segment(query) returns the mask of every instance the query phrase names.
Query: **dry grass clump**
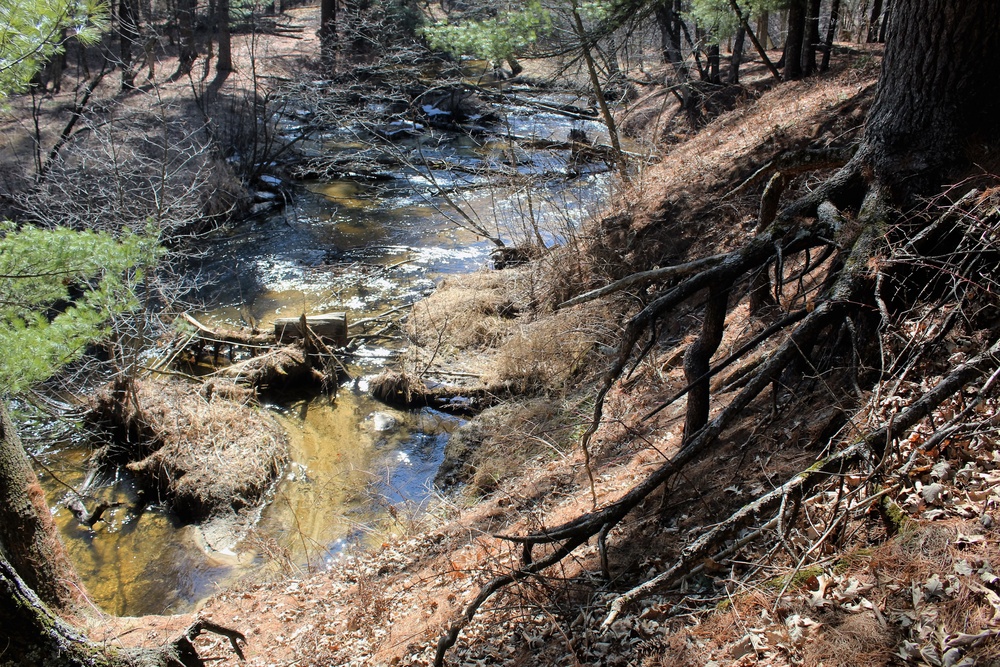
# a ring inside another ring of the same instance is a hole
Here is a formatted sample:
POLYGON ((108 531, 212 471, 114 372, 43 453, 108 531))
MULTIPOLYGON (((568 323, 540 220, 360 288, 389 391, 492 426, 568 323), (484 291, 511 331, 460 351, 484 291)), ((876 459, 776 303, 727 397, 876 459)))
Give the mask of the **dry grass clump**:
POLYGON ((844 615, 838 621, 824 624, 824 632, 803 646, 803 664, 812 666, 825 665, 829 667, 853 667, 857 665, 867 665, 875 667, 897 663, 897 656, 893 655, 893 649, 898 638, 894 629, 888 627, 872 613, 844 615))
POLYGON ((410 334, 416 344, 428 347, 437 346, 439 341, 444 341, 449 348, 462 349, 492 347, 507 337, 513 327, 512 321, 528 304, 521 303, 516 292, 516 280, 514 271, 476 273, 445 281, 432 295, 415 306, 410 321, 410 334))
POLYGON ((404 372, 391 371, 387 369, 371 380, 369 384, 369 390, 372 396, 378 400, 390 405, 402 405, 407 406, 412 404, 415 396, 421 396, 427 392, 426 387, 418 378, 404 372))
POLYGON ((548 390, 560 390, 582 367, 589 353, 598 341, 609 339, 595 330, 582 309, 573 309, 554 313, 544 319, 522 324, 514 329, 498 349, 495 360, 485 378, 487 383, 510 386, 513 390, 522 392, 541 389, 548 390))
POLYGON ((201 391, 197 386, 175 380, 143 380, 135 382, 134 391, 127 391, 121 386, 100 392, 93 403, 93 417, 110 427, 119 436, 117 442, 106 447, 97 454, 100 461, 125 460, 128 468, 170 501, 179 514, 191 520, 258 505, 287 460, 287 442, 284 432, 272 417, 251 402, 250 395, 217 383, 201 391))
POLYGON ((584 420, 578 407, 568 402, 542 398, 532 398, 507 402, 487 409, 452 434, 445 449, 445 460, 435 477, 435 483, 445 488, 467 482, 467 491, 473 496, 480 496, 495 490, 502 480, 523 469, 525 461, 541 456, 548 458, 559 456, 572 447, 576 431, 584 420))

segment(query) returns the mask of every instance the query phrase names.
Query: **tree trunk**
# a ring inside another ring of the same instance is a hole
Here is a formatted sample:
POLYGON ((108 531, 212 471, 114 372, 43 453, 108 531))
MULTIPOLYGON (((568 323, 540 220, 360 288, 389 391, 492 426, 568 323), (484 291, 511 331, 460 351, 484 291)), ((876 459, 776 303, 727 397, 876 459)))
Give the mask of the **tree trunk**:
POLYGON ((585 31, 578 9, 577 0, 572 0, 571 8, 574 21, 574 29, 580 42, 581 51, 585 62, 594 93, 608 132, 614 158, 622 181, 628 184, 630 179, 628 173, 627 162, 620 146, 617 127, 603 92, 591 51, 589 38, 585 31))
POLYGON ((868 30, 867 37, 867 43, 877 42, 878 38, 880 24, 879 22, 882 11, 882 0, 874 0, 872 6, 868 30))
MULTIPOLYGON (((186 639, 192 630, 202 631, 198 626, 192 626, 187 636, 182 636, 161 648, 149 649, 119 649, 104 643, 93 643, 52 612, 27 584, 0 551, 0 619, 3 665, 16 665, 24 667, 203 667, 205 663, 186 639)), ((237 634, 221 628, 226 636, 237 634)))
POLYGON ((715 84, 721 84, 720 67, 721 58, 720 53, 720 46, 717 44, 711 44, 707 51, 708 75, 708 82, 715 84))
POLYGON ((764 49, 769 49, 774 48, 774 43, 770 36, 769 30, 770 18, 770 13, 765 10, 758 15, 757 22, 756 33, 764 49))
POLYGON ((4 405, 0 401, 0 549, 27 585, 51 607, 62 610, 71 610, 78 600, 82 589, 58 537, 57 530, 45 502, 44 494, 30 465, 4 405))
POLYGON ((673 7, 673 0, 667 0, 656 7, 655 15, 661 32, 661 49, 663 62, 672 65, 677 75, 678 81, 687 81, 690 77, 682 53, 681 28, 680 22, 683 20, 673 7))
POLYGON ((1 660, 15 659, 16 663, 3 663, 25 666, 56 665, 70 667, 82 666, 100 667, 124 663, 113 649, 92 645, 54 614, 26 583, 0 551, 0 625, 3 629, 3 651, 0 655, 1 660))
POLYGON ((885 43, 886 39, 887 29, 890 23, 889 19, 890 15, 891 0, 885 0, 884 9, 878 36, 878 43, 885 43))
POLYGON ((820 72, 824 72, 828 70, 834 41, 838 27, 841 0, 832 0, 829 23, 825 40, 822 61, 820 67, 820 72))
POLYGON ((742 24, 741 24, 736 33, 733 49, 731 57, 727 83, 731 85, 735 85, 739 83, 739 70, 743 59, 745 43, 746 31, 742 24))
POLYGON ((195 18, 197 7, 197 0, 178 0, 177 9, 177 19, 179 50, 178 75, 186 75, 190 72, 197 57, 197 51, 195 41, 195 18))
POLYGON ((230 22, 230 0, 217 0, 216 11, 216 19, 219 32, 219 51, 217 63, 217 71, 222 72, 232 72, 234 69, 232 58, 230 22))
POLYGON ((800 79, 802 75, 802 47, 805 33, 806 13, 806 0, 792 0, 788 9, 787 33, 783 58, 784 62, 783 79, 788 80, 800 79))
POLYGON ((135 0, 120 0, 118 7, 119 52, 121 72, 121 90, 129 90, 134 88, 135 72, 133 65, 134 52, 139 41, 138 16, 135 0))
POLYGON ((887 42, 878 88, 857 159, 872 167, 874 178, 895 197, 907 197, 916 193, 933 191, 951 168, 976 160, 970 153, 997 139, 1000 134, 1000 118, 996 113, 1000 100, 1000 68, 997 61, 1000 50, 1000 4, 994 0, 897 0, 893 3, 887 42))
POLYGON ((666 0, 656 7, 656 16, 661 32, 662 55, 664 62, 672 65, 677 85, 674 89, 674 93, 678 98, 691 126, 696 128, 700 123, 700 95, 691 84, 691 73, 685 61, 682 49, 682 31, 684 27, 679 0, 666 0))
POLYGON ((320 5, 320 30, 321 50, 322 60, 328 67, 333 65, 334 61, 337 43, 337 10, 338 0, 321 0, 320 5))
POLYGON ((816 71, 816 56, 817 48, 820 42, 819 31, 819 17, 821 6, 821 0, 809 0, 806 19, 806 27, 802 54, 803 60, 802 68, 804 76, 810 76, 816 71))

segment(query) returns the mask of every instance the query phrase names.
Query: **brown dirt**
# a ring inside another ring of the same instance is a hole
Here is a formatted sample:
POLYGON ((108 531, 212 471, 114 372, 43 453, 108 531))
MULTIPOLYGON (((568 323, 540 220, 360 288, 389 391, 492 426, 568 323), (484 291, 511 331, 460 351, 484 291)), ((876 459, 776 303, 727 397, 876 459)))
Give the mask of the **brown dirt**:
MULTIPOLYGON (((919 466, 902 478, 888 480, 909 518, 894 538, 878 514, 861 507, 806 569, 787 552, 760 553, 752 546, 728 563, 705 562, 703 573, 676 590, 648 597, 603 632, 599 625, 614 595, 666 568, 696 530, 806 467, 853 406, 830 405, 816 386, 771 405, 757 405, 715 450, 609 534, 612 583, 601 582, 598 547, 587 544, 552 573, 498 594, 461 633, 450 664, 750 665, 897 664, 900 650, 914 661, 976 632, 964 655, 983 664, 996 658, 995 623, 1000 607, 990 563, 997 563, 998 530, 990 514, 997 501, 993 435, 948 457, 974 465, 968 482, 953 473, 940 505, 926 500, 936 458, 915 452, 919 466)), ((571 447, 587 420, 588 383, 608 367, 601 352, 628 295, 551 319, 538 302, 525 304, 501 291, 510 274, 475 277, 455 284, 415 311, 415 335, 423 347, 415 363, 465 365, 473 374, 535 372, 517 361, 521 350, 538 350, 549 360, 555 334, 585 332, 586 352, 568 345, 571 372, 546 369, 538 398, 499 417, 489 414, 470 428, 483 428, 475 449, 496 449, 499 456, 472 462, 472 476, 486 469, 491 483, 473 486, 485 498, 442 497, 437 507, 371 553, 350 556, 309 577, 239 585, 210 599, 197 614, 247 634, 247 665, 428 665, 438 636, 490 577, 516 566, 518 551, 495 534, 532 532, 573 518, 591 508, 590 487, 581 452, 571 447), (523 444, 534 437, 555 445, 532 450, 523 444), (543 403, 567 405, 547 416, 543 403), (565 432, 555 436, 545 429, 554 422, 565 432), (504 468, 488 468, 501 455, 504 468)), ((726 196, 738 183, 784 149, 843 143, 859 131, 875 74, 864 58, 825 77, 778 87, 718 118, 702 132, 675 145, 661 165, 647 169, 614 215, 593 229, 586 281, 595 286, 621 274, 732 247, 750 234, 759 190, 726 196)), ((664 327, 660 345, 608 397, 605 423, 591 444, 598 503, 612 502, 675 450, 682 434, 683 402, 646 421, 640 417, 683 384, 679 358, 696 320, 694 307, 664 327)), ((192 619, 185 617, 100 618, 90 630, 97 640, 123 645, 159 646, 192 619)), ((788 552, 815 539, 834 501, 826 491, 809 505, 788 552)), ((755 328, 742 304, 732 312, 720 356, 754 334, 755 328)), ((219 665, 240 665, 224 640, 207 635, 196 642, 203 655, 219 665)), ((927 434, 918 430, 899 450, 907 457, 927 434)), ((791 193, 810 187, 815 174, 793 183, 791 193)), ((920 383, 896 399, 903 403, 920 394, 920 383)), ((862 425, 874 412, 854 418, 862 425)))

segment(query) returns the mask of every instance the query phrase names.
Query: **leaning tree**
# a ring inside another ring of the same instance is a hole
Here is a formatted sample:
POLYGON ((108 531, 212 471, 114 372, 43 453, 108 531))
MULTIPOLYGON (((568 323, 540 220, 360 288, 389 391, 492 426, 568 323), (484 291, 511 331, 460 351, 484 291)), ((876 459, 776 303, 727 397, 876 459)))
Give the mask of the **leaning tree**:
MULTIPOLYGON (((617 357, 598 392, 592 424, 582 439, 584 452, 602 421, 604 398, 625 371, 639 362, 651 344, 636 354, 637 343, 648 333, 654 341, 657 324, 697 298, 706 300, 701 333, 685 352, 686 387, 671 399, 688 398, 683 444, 673 456, 620 498, 566 523, 535 534, 505 537, 522 546, 520 566, 488 583, 438 642, 437 666, 483 602, 507 585, 540 574, 595 536, 604 556, 607 532, 691 462, 705 455, 765 390, 810 356, 824 340, 833 345, 849 328, 853 350, 877 348, 878 327, 927 292, 926 272, 914 280, 912 266, 936 267, 958 279, 997 270, 988 260, 996 250, 988 238, 965 233, 967 220, 998 215, 995 205, 981 206, 987 196, 974 189, 955 197, 940 215, 924 215, 917 203, 941 194, 943 184, 985 174, 1000 137, 1000 3, 990 0, 896 0, 892 6, 879 86, 861 141, 851 153, 803 151, 774 161, 754 179, 773 175, 763 193, 756 235, 737 250, 645 273, 663 280, 656 296, 626 322, 617 357), (828 261, 811 265, 821 275, 822 292, 806 307, 778 316, 760 335, 714 366, 710 362, 721 341, 725 319, 742 290, 760 293, 760 273, 772 264, 780 282, 782 260, 819 251, 828 261), (767 342, 773 347, 741 382, 741 389, 710 418, 710 376, 767 342), (837 167, 841 167, 810 193, 778 205, 788 177, 815 169, 837 167), (940 262, 961 255, 958 265, 945 267, 940 262), (545 546, 544 553, 535 560, 534 549, 545 546)), ((754 522, 767 523, 767 517, 846 467, 882 461, 885 444, 909 429, 966 384, 994 370, 1000 362, 996 328, 987 327, 979 353, 952 367, 942 380, 876 430, 848 442, 830 443, 832 452, 804 472, 707 529, 663 573, 616 600, 605 623, 612 621, 626 604, 652 589, 676 582, 705 557, 718 557, 720 544, 754 522)))

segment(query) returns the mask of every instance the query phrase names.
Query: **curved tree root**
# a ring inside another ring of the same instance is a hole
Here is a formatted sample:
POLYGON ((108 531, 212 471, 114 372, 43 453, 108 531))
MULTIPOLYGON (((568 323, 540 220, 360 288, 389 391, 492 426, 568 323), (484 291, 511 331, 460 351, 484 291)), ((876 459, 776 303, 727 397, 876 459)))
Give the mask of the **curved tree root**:
POLYGON ((178 664, 184 667, 204 667, 205 662, 198 654, 193 644, 193 640, 206 631, 228 638, 233 649, 241 661, 246 659, 239 643, 246 644, 246 637, 242 633, 220 625, 205 619, 199 619, 185 630, 185 632, 171 643, 168 649, 174 653, 178 664))
MULTIPOLYGON (((830 280, 824 294, 814 309, 768 330, 767 336, 754 338, 755 345, 801 318, 784 342, 757 368, 738 395, 711 421, 707 421, 707 395, 698 420, 690 411, 684 442, 679 452, 615 502, 552 529, 525 536, 498 536, 523 545, 521 567, 486 584, 460 617, 440 639, 434 665, 443 665, 445 652, 454 645, 461 630, 491 596, 505 586, 535 574, 559 562, 595 535, 604 535, 653 492, 716 442, 722 431, 736 421, 746 409, 831 324, 842 318, 867 276, 867 261, 883 234, 880 223, 883 212, 878 196, 870 197, 862 213, 871 221, 852 242, 849 257, 830 280), (535 563, 531 555, 536 544, 559 544, 549 555, 535 563)), ((777 257, 787 256, 819 246, 830 246, 830 239, 840 236, 843 220, 832 203, 860 177, 860 166, 850 164, 809 194, 793 203, 744 246, 721 257, 712 257, 708 267, 689 275, 686 270, 668 274, 682 280, 647 305, 627 323, 616 361, 598 390, 592 421, 580 442, 585 456, 589 461, 589 442, 601 424, 606 395, 628 365, 637 342, 657 321, 677 305, 708 288, 710 293, 702 336, 689 356, 695 363, 687 364, 688 390, 695 389, 708 394, 708 378, 730 362, 711 368, 708 363, 718 344, 724 324, 730 289, 747 275, 777 257), (799 221, 802 216, 815 217, 815 222, 807 227, 799 221)), ((745 354, 742 348, 735 357, 745 354)))
POLYGON ((684 549, 680 557, 670 568, 620 596, 613 601, 602 627, 608 627, 626 606, 657 589, 672 585, 690 573, 695 564, 707 557, 723 542, 753 522, 774 511, 790 497, 794 500, 801 500, 812 488, 833 476, 843 475, 845 471, 867 460, 878 466, 885 454, 885 443, 899 437, 966 384, 994 369, 999 363, 1000 341, 987 351, 956 367, 933 388, 903 411, 891 418, 887 424, 844 449, 821 459, 807 470, 797 474, 782 485, 741 508, 727 519, 715 525, 684 549))

